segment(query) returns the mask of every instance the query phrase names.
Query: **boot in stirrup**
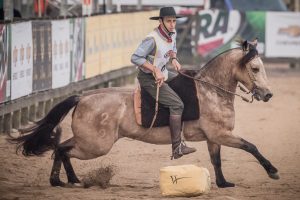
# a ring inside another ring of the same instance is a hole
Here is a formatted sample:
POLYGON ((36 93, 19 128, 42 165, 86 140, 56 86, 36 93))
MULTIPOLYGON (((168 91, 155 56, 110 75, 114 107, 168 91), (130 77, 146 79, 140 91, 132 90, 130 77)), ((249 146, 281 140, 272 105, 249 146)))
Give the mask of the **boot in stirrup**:
POLYGON ((185 143, 181 141, 181 115, 170 115, 170 126, 172 145, 172 154, 171 159, 177 159, 185 155, 192 153, 196 151, 196 149, 194 148, 187 147, 185 143))

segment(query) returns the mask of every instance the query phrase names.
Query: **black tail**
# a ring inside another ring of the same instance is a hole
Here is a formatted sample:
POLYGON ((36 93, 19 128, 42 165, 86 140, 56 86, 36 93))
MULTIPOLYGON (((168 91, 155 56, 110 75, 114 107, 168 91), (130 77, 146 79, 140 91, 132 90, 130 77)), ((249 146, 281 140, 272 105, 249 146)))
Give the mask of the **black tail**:
POLYGON ((55 131, 54 132, 54 128, 63 120, 66 115, 72 108, 78 104, 80 98, 76 95, 69 97, 52 108, 46 116, 31 127, 19 130, 24 135, 17 138, 8 139, 10 141, 17 144, 17 152, 22 150, 22 154, 25 156, 32 156, 37 155, 35 156, 41 155, 48 150, 55 149, 59 142, 61 130, 55 131))

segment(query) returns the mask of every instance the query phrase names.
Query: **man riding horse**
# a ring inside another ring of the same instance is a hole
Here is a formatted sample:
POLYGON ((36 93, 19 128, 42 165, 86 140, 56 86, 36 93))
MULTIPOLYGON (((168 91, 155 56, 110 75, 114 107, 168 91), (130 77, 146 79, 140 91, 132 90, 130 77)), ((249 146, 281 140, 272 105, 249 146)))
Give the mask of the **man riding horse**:
POLYGON ((177 75, 168 71, 166 65, 169 61, 177 71, 181 69, 181 66, 176 56, 177 49, 176 48, 176 32, 175 28, 176 24, 176 19, 182 17, 177 15, 173 7, 162 7, 159 16, 149 18, 152 20, 159 20, 159 26, 149 33, 144 40, 143 40, 134 53, 131 58, 132 63, 138 66, 139 70, 137 77, 142 88, 145 89, 155 100, 156 96, 157 87, 159 87, 159 95, 158 102, 169 109, 170 113, 169 121, 171 134, 172 146, 172 158, 177 159, 184 155, 192 153, 197 149, 188 147, 183 143, 181 138, 182 120, 182 116, 184 105, 181 99, 167 83, 177 75))

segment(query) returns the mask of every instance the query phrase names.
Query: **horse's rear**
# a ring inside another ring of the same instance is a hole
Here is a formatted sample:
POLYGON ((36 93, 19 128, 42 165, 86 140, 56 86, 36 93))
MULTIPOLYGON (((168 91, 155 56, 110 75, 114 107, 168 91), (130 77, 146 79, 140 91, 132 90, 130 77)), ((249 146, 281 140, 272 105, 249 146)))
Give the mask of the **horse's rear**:
MULTIPOLYGON (((121 119, 124 118, 125 112, 127 105, 126 98, 130 98, 130 93, 121 89, 119 90, 115 88, 115 92, 109 89, 104 89, 93 94, 82 96, 80 102, 79 102, 73 115, 72 124, 72 130, 74 135, 73 139, 75 143, 74 148, 70 152, 70 156, 82 159, 91 159, 108 153, 112 146, 120 137, 119 132, 121 119)), ((127 114, 127 117, 131 117, 132 115, 127 114)))

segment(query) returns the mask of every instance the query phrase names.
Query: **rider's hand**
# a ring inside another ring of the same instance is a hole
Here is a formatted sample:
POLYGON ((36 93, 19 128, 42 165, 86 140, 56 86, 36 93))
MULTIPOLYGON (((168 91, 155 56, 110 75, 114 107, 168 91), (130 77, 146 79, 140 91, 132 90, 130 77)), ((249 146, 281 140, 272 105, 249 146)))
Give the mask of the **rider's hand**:
POLYGON ((172 59, 172 64, 177 72, 178 71, 181 69, 181 65, 178 61, 177 59, 172 59))
POLYGON ((154 67, 153 69, 153 73, 156 80, 156 83, 158 83, 158 87, 159 87, 163 84, 164 80, 164 76, 160 70, 158 68, 154 67))

